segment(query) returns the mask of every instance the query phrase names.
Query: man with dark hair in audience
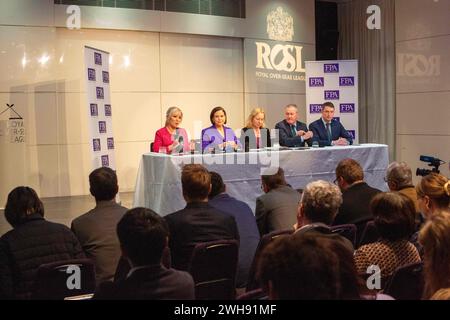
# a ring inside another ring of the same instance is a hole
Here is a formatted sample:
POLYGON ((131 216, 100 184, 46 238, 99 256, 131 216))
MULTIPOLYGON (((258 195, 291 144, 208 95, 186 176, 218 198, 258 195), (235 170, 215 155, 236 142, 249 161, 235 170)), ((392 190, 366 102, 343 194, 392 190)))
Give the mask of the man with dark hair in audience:
POLYGON ((260 237, 256 223, 255 218, 251 209, 245 202, 237 200, 226 193, 226 187, 220 174, 214 172, 210 172, 211 178, 211 183, 212 187, 209 196, 209 204, 214 207, 234 217, 236 221, 240 237, 239 258, 236 282, 236 287, 240 288, 245 287, 248 279, 248 274, 260 237))
POLYGON ((96 201, 96 207, 72 221, 71 228, 79 240, 87 257, 94 261, 96 272, 96 280, 97 284, 104 281, 112 280, 120 257, 120 247, 115 230, 118 222, 128 209, 116 203, 115 198, 119 188, 117 178, 115 171, 107 167, 102 167, 92 171, 89 176, 90 190, 96 201))
POLYGON ((171 235, 169 242, 172 258, 173 267, 179 270, 187 270, 189 266, 191 255, 196 244, 206 242, 217 240, 227 240, 234 239, 239 241, 239 235, 236 223, 235 218, 209 205, 208 198, 211 188, 211 176, 207 169, 201 165, 197 164, 188 164, 183 167, 181 177, 183 197, 187 203, 186 208, 165 216, 171 235))
POLYGON ((291 187, 287 185, 285 178, 283 169, 278 167, 278 170, 270 168, 261 176, 262 188, 265 193, 256 199, 256 204, 255 215, 260 234, 263 235, 276 230, 288 229, 292 227, 296 221, 297 206, 300 199, 299 193, 291 187))
POLYGON ((352 159, 348 158, 340 161, 337 166, 335 171, 336 175, 335 184, 336 182, 342 192, 343 202, 334 221, 334 225, 347 224, 357 224, 374 218, 370 212, 369 206, 370 202, 375 195, 382 191, 378 189, 370 187, 364 180, 364 173, 362 168, 358 162, 352 159))
POLYGON ((186 272, 164 267, 161 262, 163 252, 167 246, 169 234, 167 226, 163 218, 148 208, 135 208, 128 211, 122 218, 117 226, 117 232, 123 257, 127 259, 132 267, 126 278, 117 282, 106 282, 101 284, 94 295, 94 299, 148 299, 152 300, 171 299, 183 300, 187 299, 194 300, 194 283, 192 277, 186 272))
POLYGON ((416 223, 416 227, 418 228, 422 221, 418 204, 417 193, 414 185, 412 179, 412 171, 406 162, 398 162, 394 161, 389 165, 387 170, 385 179, 389 187, 390 191, 396 191, 401 193, 405 195, 413 201, 415 209, 416 215, 415 219, 416 223))
POLYGON ((296 231, 293 235, 293 238, 297 238, 307 233, 311 233, 312 232, 327 236, 341 242, 347 247, 349 251, 353 252, 353 244, 347 239, 339 235, 332 232, 330 226, 334 220, 339 208, 342 203, 342 195, 338 187, 326 181, 320 180, 309 183, 306 187, 303 192, 301 200, 298 207, 297 222, 294 226, 296 231))
POLYGON ((4 234, 0 239, 0 299, 31 299, 33 292, 33 285, 38 268, 43 264, 68 260, 85 258, 85 256, 75 235, 64 225, 44 220, 44 207, 36 192, 32 188, 22 186, 14 189, 9 193, 4 211, 6 219, 13 229, 4 234))
POLYGON ((340 298, 340 283, 339 258, 337 254, 332 250, 333 246, 326 243, 334 241, 333 240, 312 234, 305 234, 296 241, 292 241, 291 237, 281 237, 271 242, 263 252, 259 263, 258 276, 266 292, 271 300, 333 300, 340 298))

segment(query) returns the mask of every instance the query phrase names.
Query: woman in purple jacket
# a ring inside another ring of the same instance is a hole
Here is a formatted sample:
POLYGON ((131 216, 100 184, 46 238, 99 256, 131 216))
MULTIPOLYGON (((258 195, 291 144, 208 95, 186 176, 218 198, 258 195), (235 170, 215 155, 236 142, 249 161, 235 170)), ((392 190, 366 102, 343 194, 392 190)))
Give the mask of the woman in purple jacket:
POLYGON ((202 149, 203 153, 211 153, 216 151, 220 151, 227 152, 235 151, 241 146, 238 139, 231 128, 224 126, 227 122, 227 118, 225 109, 219 106, 212 109, 210 115, 210 119, 212 126, 202 130, 201 138, 202 136, 202 149))

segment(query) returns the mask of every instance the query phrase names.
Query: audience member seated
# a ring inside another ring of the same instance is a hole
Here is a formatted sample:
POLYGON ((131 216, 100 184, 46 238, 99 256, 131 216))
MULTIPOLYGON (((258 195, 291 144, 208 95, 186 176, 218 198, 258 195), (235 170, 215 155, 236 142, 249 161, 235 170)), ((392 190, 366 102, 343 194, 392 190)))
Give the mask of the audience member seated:
POLYGON ((189 142, 186 130, 179 127, 181 123, 183 116, 182 110, 175 106, 169 108, 166 113, 166 118, 165 127, 161 128, 156 132, 154 141, 153 146, 153 152, 160 152, 160 148, 162 147, 166 148, 166 153, 179 153, 188 152, 190 149, 189 142))
POLYGON ((439 212, 445 212, 450 213, 450 180, 444 176, 436 173, 432 173, 423 177, 416 187, 420 212, 421 212, 425 219, 428 219, 435 214, 439 212))
POLYGON ((346 224, 356 224, 359 228, 357 238, 357 244, 363 231, 364 225, 359 226, 360 223, 372 219, 373 217, 370 213, 369 204, 373 197, 381 191, 375 188, 370 187, 364 180, 364 173, 362 168, 357 161, 348 158, 340 161, 337 166, 335 171, 336 177, 335 181, 341 190, 342 192, 343 202, 333 224, 335 225, 346 224))
POLYGON ((449 296, 450 286, 450 213, 446 212, 439 212, 429 217, 427 221, 421 230, 419 236, 419 241, 424 249, 424 273, 425 285, 423 299, 429 299, 431 298, 436 299, 444 292, 437 292, 442 289, 447 290, 447 300, 449 296))
POLYGON ((194 247, 196 243, 232 239, 239 240, 239 235, 236 223, 235 218, 209 205, 208 198, 211 188, 211 178, 209 173, 202 165, 196 164, 188 164, 183 167, 181 178, 183 196, 187 204, 184 209, 168 215, 165 218, 168 224, 170 233, 169 246, 171 251, 173 267, 180 270, 187 270, 194 247))
POLYGON ((209 196, 209 204, 215 208, 234 217, 236 222, 240 238, 238 268, 236 282, 236 287, 240 288, 245 287, 247 282, 249 269, 257 247, 259 242, 260 238, 254 215, 250 207, 244 202, 229 196, 226 192, 226 187, 220 175, 215 172, 210 172, 211 176, 211 183, 212 187, 209 196))
POLYGON ((210 114, 210 119, 212 126, 207 128, 203 129, 201 133, 202 145, 202 152, 206 153, 221 152, 230 152, 235 151, 241 147, 240 143, 238 139, 234 133, 233 129, 225 126, 227 122, 227 117, 225 109, 219 106, 214 108, 213 108, 210 114))
POLYGON ((347 239, 335 233, 332 233, 330 226, 334 219, 342 202, 342 196, 338 187, 328 182, 322 180, 318 180, 308 184, 304 190, 298 207, 297 222, 294 226, 295 230, 296 230, 293 236, 295 238, 307 233, 314 232, 322 234, 341 242, 347 247, 349 251, 353 252, 353 244, 347 239))
POLYGON ((279 145, 287 147, 302 147, 306 144, 311 145, 312 143, 313 132, 309 131, 305 123, 298 121, 298 107, 294 104, 290 104, 285 107, 285 119, 281 121, 276 124, 275 129, 278 130, 279 140, 279 145))
POLYGON ((331 102, 325 102, 322 106, 322 114, 321 118, 313 122, 309 125, 309 129, 313 132, 313 141, 318 142, 319 146, 327 146, 348 145, 353 143, 352 137, 349 133, 339 121, 334 119, 335 105, 331 102))
POLYGON ((353 250, 348 250, 348 247, 344 245, 344 243, 337 241, 330 241, 326 243, 330 246, 330 249, 338 255, 339 261, 340 289, 339 300, 357 300, 361 299, 370 300, 395 300, 391 296, 379 293, 378 291, 369 290, 367 287, 366 281, 358 275, 353 255, 353 250))
POLYGON ((413 184, 412 177, 412 171, 406 162, 394 162, 389 165, 387 170, 385 179, 389 187, 390 191, 396 191, 401 193, 405 195, 410 198, 413 202, 415 207, 416 215, 416 229, 418 229, 421 223, 421 218, 419 210, 417 197, 417 193, 413 184))
POLYGON ((291 237, 282 237, 269 244, 262 254, 259 265, 258 272, 258 278, 260 279, 264 289, 268 294, 269 299, 274 300, 334 300, 340 298, 340 280, 339 259, 338 255, 334 252, 333 247, 329 242, 336 242, 333 240, 313 234, 306 234, 292 242, 291 237))
POLYGON ((86 258, 76 237, 69 228, 61 224, 51 222, 44 220, 44 206, 35 191, 31 188, 22 186, 14 189, 9 193, 4 211, 6 219, 13 229, 5 234, 0 238, 0 299, 27 299, 31 298, 34 280, 38 267, 43 264, 66 260, 86 258))
POLYGON ((95 208, 73 220, 70 227, 77 237, 87 257, 93 261, 95 265, 97 284, 104 281, 113 280, 115 269, 121 255, 119 242, 115 231, 117 224, 127 210, 127 208, 121 206, 114 201, 119 188, 116 173, 111 169, 107 167, 104 167, 93 170, 89 176, 90 192, 94 196, 96 203, 95 208))
POLYGON ((376 242, 364 245, 355 251, 355 261, 359 275, 366 274, 368 267, 374 265, 378 266, 381 271, 381 276, 383 280, 388 279, 394 272, 398 268, 405 265, 421 261, 418 251, 413 244, 408 241, 414 230, 414 223, 415 211, 413 201, 406 196, 400 193, 387 192, 378 194, 373 199, 370 206, 374 219, 375 225, 380 235, 380 240, 376 242))
MULTIPOLYGON (((423 177, 419 183, 416 186, 418 205, 422 220, 427 220, 435 214, 440 212, 449 213, 450 215, 450 181, 443 175, 435 173, 431 173, 423 177)), ((422 245, 418 242, 419 230, 412 235, 410 240, 417 248, 422 258, 424 254, 422 245)))
POLYGON ((271 147, 271 141, 270 130, 267 128, 265 128, 265 111, 260 108, 254 108, 251 112, 247 120, 246 127, 241 130, 240 140, 241 144, 247 153, 250 149, 258 149, 266 147, 271 147))
POLYGON ((430 299, 431 300, 450 300, 450 288, 445 288, 447 289, 441 289, 436 292, 430 299))
POLYGON ((165 268, 161 262, 163 251, 167 247, 169 234, 167 226, 163 218, 148 208, 135 208, 128 211, 117 224, 117 233, 120 243, 123 257, 127 258, 132 268, 126 278, 117 282, 105 282, 100 285, 94 295, 94 299, 105 299, 109 300, 122 299, 133 300, 146 299, 152 300, 171 299, 181 300, 194 299, 194 283, 191 275, 186 272, 165 268))
POLYGON ((265 193, 256 199, 256 204, 255 215, 259 231, 261 235, 277 230, 292 228, 296 221, 297 208, 300 197, 299 193, 294 189, 287 185, 285 178, 283 169, 281 168, 276 169, 271 167, 261 176, 262 188, 265 193))

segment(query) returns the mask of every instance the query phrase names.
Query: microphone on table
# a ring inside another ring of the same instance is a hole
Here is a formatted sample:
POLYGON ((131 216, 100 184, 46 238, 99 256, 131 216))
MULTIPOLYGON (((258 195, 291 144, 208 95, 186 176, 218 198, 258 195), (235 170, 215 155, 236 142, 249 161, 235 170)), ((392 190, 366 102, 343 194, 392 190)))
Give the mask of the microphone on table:
POLYGON ((180 135, 178 141, 179 139, 179 143, 181 147, 180 149, 180 153, 183 153, 184 149, 183 146, 184 148, 184 140, 183 136, 180 135))
POLYGON ((245 152, 249 152, 249 137, 247 134, 244 139, 244 144, 245 144, 244 148, 245 152))

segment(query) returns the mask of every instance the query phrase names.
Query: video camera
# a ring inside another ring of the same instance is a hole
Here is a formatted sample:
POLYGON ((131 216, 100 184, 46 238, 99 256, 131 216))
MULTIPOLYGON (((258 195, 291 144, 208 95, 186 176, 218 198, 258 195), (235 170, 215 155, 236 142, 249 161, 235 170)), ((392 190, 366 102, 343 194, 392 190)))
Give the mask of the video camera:
POLYGON ((429 167, 434 167, 430 170, 431 169, 425 169, 417 168, 416 172, 416 176, 425 176, 433 172, 439 174, 440 172, 438 167, 446 162, 441 160, 440 159, 429 156, 420 155, 420 161, 427 162, 429 167))

